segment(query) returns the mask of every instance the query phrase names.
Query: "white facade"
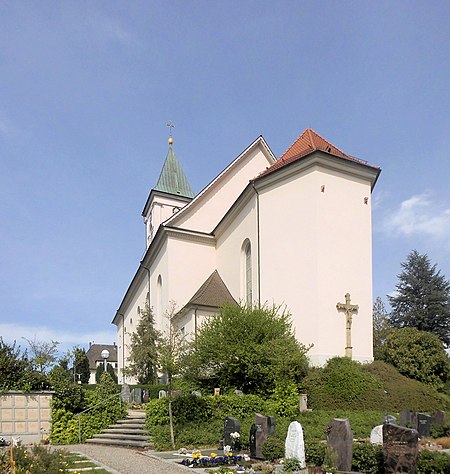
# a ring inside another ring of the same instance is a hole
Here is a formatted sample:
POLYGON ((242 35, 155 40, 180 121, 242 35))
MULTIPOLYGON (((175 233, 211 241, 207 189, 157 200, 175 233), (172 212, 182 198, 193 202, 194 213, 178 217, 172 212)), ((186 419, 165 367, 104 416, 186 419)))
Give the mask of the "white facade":
POLYGON ((192 297, 216 269, 234 300, 245 303, 285 305, 291 313, 297 337, 304 344, 314 344, 308 354, 312 364, 321 365, 331 357, 346 354, 346 317, 336 309, 336 303, 345 301, 345 294, 350 292, 352 302, 360 307, 353 319, 351 333, 353 358, 360 361, 372 361, 372 292, 371 191, 381 170, 345 154, 308 129, 280 159, 276 159, 261 136, 192 200, 176 196, 165 196, 153 191, 144 209, 144 217, 147 224, 147 251, 113 321, 118 327, 118 353, 119 371, 127 363, 129 336, 136 326, 140 311, 148 300, 153 310, 157 328, 163 331, 167 323, 165 314, 172 301, 181 310, 176 319, 177 324, 188 334, 194 333, 204 319, 216 311, 215 307, 189 305, 192 297))

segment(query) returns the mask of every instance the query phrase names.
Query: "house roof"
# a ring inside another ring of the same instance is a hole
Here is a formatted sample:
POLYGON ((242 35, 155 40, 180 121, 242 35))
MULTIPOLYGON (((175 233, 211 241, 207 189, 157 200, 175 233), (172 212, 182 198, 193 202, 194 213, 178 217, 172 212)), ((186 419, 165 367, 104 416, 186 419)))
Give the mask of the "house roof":
POLYGON ((202 285, 189 301, 186 306, 189 305, 196 305, 214 307, 219 307, 226 303, 237 304, 224 282, 220 276, 217 270, 215 270, 202 285))
POLYGON ((307 128, 299 137, 285 152, 277 161, 263 172, 259 174, 257 178, 264 176, 272 172, 298 160, 316 151, 320 151, 347 160, 376 169, 380 168, 371 165, 364 161, 347 154, 325 139, 313 130, 311 128, 307 128))
POLYGON ((175 195, 193 198, 195 195, 191 188, 186 176, 183 171, 179 162, 177 159, 171 142, 169 142, 169 149, 162 169, 157 184, 153 189, 159 191, 175 195))
POLYGON ((96 361, 103 361, 101 354, 103 350, 108 350, 110 355, 107 362, 117 362, 117 346, 114 344, 110 345, 106 344, 91 344, 86 354, 89 361, 89 365, 90 369, 96 369, 97 366, 96 361))

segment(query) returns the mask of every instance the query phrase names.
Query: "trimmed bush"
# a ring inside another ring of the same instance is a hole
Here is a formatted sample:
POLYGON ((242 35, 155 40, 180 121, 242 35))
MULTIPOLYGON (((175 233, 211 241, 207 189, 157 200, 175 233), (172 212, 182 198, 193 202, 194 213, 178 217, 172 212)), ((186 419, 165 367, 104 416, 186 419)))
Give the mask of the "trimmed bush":
POLYGON ((280 459, 284 458, 285 450, 285 444, 283 440, 276 436, 269 436, 265 442, 262 447, 262 453, 265 459, 272 462, 280 459))

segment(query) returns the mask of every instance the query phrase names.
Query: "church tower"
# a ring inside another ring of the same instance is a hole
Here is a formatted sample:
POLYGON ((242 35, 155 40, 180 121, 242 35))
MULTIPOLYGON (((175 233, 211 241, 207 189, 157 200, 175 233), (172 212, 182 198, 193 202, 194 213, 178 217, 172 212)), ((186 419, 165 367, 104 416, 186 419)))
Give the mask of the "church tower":
POLYGON ((156 185, 151 191, 143 210, 142 214, 146 228, 146 248, 148 248, 156 233, 160 225, 183 207, 193 199, 194 194, 177 158, 173 149, 173 140, 171 136, 169 139, 169 149, 163 167, 156 185))

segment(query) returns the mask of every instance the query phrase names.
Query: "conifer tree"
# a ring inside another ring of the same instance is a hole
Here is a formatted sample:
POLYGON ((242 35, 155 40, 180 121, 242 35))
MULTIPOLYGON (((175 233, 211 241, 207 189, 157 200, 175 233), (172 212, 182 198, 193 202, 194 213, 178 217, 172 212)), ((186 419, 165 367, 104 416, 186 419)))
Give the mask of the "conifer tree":
POLYGON ((82 384, 86 384, 89 383, 90 374, 89 361, 85 349, 76 347, 74 350, 74 356, 73 369, 76 376, 76 380, 78 380, 78 376, 82 384))
POLYGON ((446 346, 450 346, 450 284, 435 266, 431 264, 427 254, 421 255, 414 249, 407 257, 406 261, 401 264, 403 270, 398 276, 399 281, 396 286, 396 296, 388 296, 392 309, 390 320, 392 325, 397 328, 408 327, 414 327, 421 331, 425 331, 437 335, 446 346))
POLYGON ((158 333, 154 327, 154 319, 151 309, 146 305, 145 309, 141 311, 141 318, 138 323, 135 332, 131 334, 130 353, 128 360, 128 364, 124 371, 127 375, 135 376, 140 384, 145 384, 152 383, 156 380, 157 370, 157 347, 158 333))

